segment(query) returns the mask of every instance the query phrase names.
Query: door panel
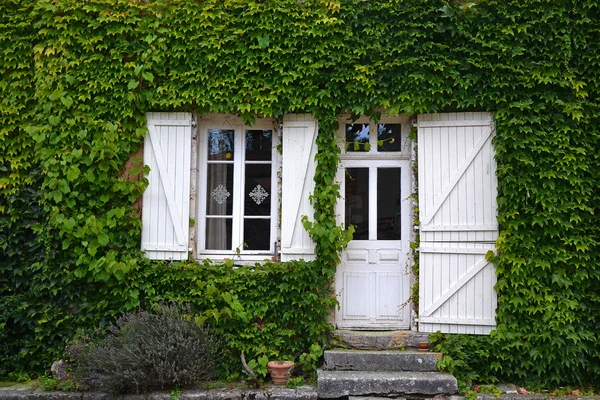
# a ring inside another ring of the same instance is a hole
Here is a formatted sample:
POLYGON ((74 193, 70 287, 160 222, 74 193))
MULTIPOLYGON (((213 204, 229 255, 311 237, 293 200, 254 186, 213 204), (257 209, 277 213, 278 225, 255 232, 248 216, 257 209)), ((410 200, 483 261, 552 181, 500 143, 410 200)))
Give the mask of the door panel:
MULTIPOLYGON (((344 319, 347 320, 353 320, 351 319, 362 320, 367 319, 369 315, 370 302, 358 296, 343 296, 343 303, 344 319)), ((344 285, 349 293, 367 293, 369 290, 369 272, 365 271, 351 271, 344 274, 344 285)))
POLYGON ((377 297, 376 320, 402 320, 404 316, 402 312, 401 301, 403 297, 403 276, 398 272, 386 272, 377 274, 377 288, 379 289, 377 292, 377 297))

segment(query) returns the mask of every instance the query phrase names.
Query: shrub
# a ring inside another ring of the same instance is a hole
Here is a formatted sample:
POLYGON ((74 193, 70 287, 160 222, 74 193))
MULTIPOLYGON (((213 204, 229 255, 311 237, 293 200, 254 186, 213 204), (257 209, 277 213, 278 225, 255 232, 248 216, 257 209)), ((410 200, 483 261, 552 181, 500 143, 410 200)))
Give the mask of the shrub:
POLYGON ((180 312, 177 306, 172 304, 166 305, 162 304, 156 307, 153 313, 146 312, 126 313, 113 324, 104 338, 84 344, 74 367, 74 376, 87 386, 112 394, 131 392, 139 393, 157 389, 168 389, 189 387, 202 380, 214 377, 215 363, 220 351, 220 341, 210 327, 196 325, 191 318, 180 312))

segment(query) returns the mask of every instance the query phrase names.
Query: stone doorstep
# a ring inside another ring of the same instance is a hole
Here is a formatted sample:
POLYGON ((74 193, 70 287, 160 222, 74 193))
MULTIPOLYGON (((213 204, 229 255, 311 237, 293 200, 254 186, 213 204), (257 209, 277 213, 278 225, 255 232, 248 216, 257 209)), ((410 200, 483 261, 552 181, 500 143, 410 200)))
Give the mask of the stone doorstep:
POLYGON ((323 369, 328 370, 369 371, 424 371, 436 372, 436 362, 442 358, 441 353, 389 350, 358 350, 334 349, 324 351, 324 362, 323 369))
MULTIPOLYGON (((316 388, 308 386, 302 386, 296 389, 272 387, 250 390, 228 389, 185 390, 178 396, 182 400, 246 400, 250 399, 257 400, 318 400, 316 388)), ((168 393, 154 393, 135 395, 112 396, 104 393, 80 392, 48 392, 39 390, 27 389, 13 389, 7 388, 0 390, 0 400, 111 400, 115 399, 124 400, 172 400, 172 396, 168 393)))
MULTIPOLYGON (((581 396, 579 397, 569 396, 551 397, 547 395, 533 394, 535 395, 502 395, 498 398, 492 395, 478 395, 477 400, 600 400, 600 396, 581 396)), ((419 397, 411 396, 406 397, 400 396, 388 397, 366 396, 348 396, 348 400, 410 400, 419 399, 419 397)), ((431 397, 421 397, 420 400, 465 400, 465 396, 453 395, 438 395, 431 397)))
POLYGON ((421 333, 414 331, 378 331, 334 330, 333 336, 339 338, 344 346, 350 349, 371 350, 395 350, 411 348, 417 348, 419 342, 428 341, 429 334, 425 333, 421 333))
POLYGON ((458 389, 457 381, 451 374, 436 372, 421 372, 403 371, 399 372, 367 371, 334 371, 318 370, 318 392, 319 398, 339 398, 345 396, 363 396, 367 395, 392 396, 414 395, 427 396, 434 396, 440 394, 452 395, 456 393, 458 389))
MULTIPOLYGON (((503 394, 498 398, 501 400, 545 400, 549 399, 554 400, 600 400, 600 396, 560 396, 552 397, 547 394, 529 394, 525 395, 517 394, 503 394)), ((498 400, 494 395, 486 394, 476 396, 478 400, 498 400)))
POLYGON ((445 395, 438 395, 434 396, 426 396, 421 397, 417 396, 411 396, 407 397, 401 396, 394 396, 390 397, 388 396, 384 397, 372 396, 348 396, 347 399, 350 400, 465 400, 464 396, 453 395, 449 396, 445 395))

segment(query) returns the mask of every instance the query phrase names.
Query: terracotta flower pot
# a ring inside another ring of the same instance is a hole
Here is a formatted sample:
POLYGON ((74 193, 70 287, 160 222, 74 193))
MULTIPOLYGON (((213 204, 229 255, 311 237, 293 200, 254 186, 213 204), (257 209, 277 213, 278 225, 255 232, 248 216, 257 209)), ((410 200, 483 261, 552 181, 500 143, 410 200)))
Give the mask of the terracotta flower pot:
POLYGON ((273 383, 275 384, 282 385, 286 383, 287 379, 287 372, 295 363, 291 361, 271 361, 267 363, 267 368, 271 377, 273 383))
POLYGON ((418 351, 423 352, 427 352, 429 349, 429 343, 427 342, 418 342, 418 351))

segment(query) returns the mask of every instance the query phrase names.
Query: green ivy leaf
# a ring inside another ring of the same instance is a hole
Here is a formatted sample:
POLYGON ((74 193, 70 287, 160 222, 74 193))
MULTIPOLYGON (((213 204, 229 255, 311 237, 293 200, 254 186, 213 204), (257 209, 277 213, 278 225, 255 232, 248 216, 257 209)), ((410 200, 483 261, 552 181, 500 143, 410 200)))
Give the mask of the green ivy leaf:
MULTIPOLYGON (((152 73, 148 72, 142 72, 142 76, 149 82, 152 83, 154 80, 154 75, 152 73)), ((132 89, 131 87, 130 89, 132 89)))
POLYGON ((263 49, 269 47, 270 41, 270 40, 269 36, 265 34, 258 37, 257 40, 260 48, 263 49))
POLYGON ((139 81, 135 80, 130 80, 127 86, 128 89, 131 90, 132 90, 138 87, 139 85, 139 81))
POLYGON ((70 108, 73 103, 73 98, 69 96, 63 96, 59 98, 63 105, 64 105, 68 108, 70 108))

